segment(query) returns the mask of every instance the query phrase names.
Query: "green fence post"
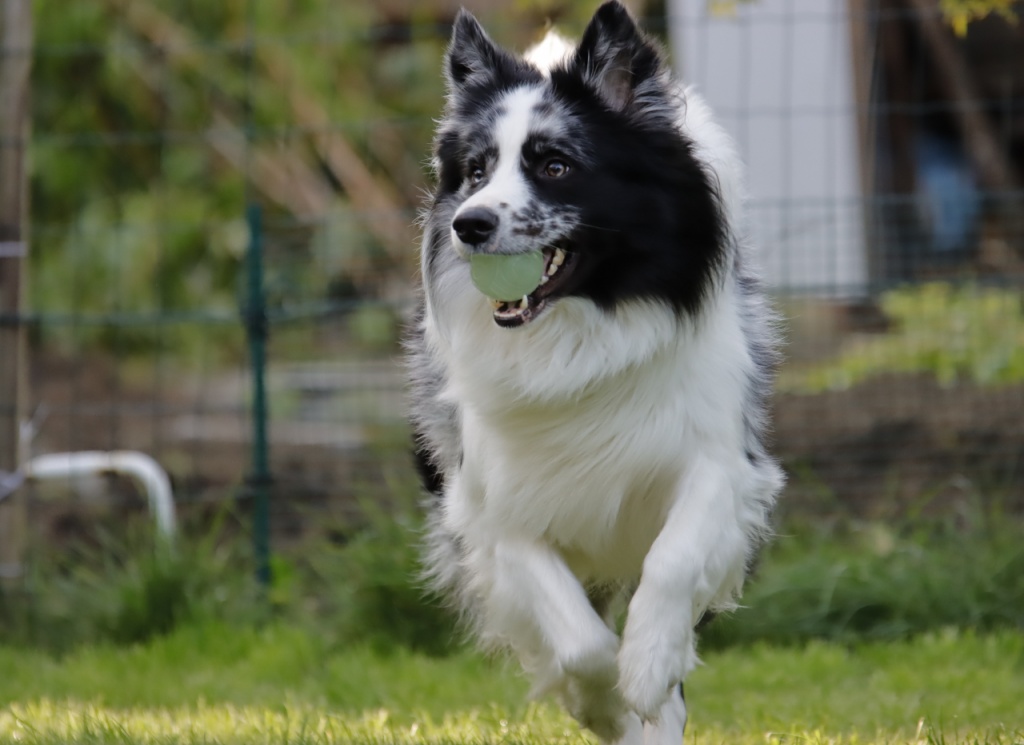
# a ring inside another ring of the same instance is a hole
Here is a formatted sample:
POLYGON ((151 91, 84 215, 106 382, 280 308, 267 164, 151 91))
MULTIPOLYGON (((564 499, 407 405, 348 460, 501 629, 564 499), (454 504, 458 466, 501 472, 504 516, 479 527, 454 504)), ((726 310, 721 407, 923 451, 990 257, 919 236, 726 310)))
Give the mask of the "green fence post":
POLYGON ((244 316, 249 347, 252 378, 252 470, 248 479, 249 493, 253 500, 253 542, 256 576, 261 586, 268 587, 271 580, 269 553, 269 497, 270 475, 267 430, 268 413, 265 382, 266 348, 269 332, 263 283, 263 256, 261 208, 254 203, 247 207, 247 219, 250 235, 247 257, 247 273, 248 297, 244 316))

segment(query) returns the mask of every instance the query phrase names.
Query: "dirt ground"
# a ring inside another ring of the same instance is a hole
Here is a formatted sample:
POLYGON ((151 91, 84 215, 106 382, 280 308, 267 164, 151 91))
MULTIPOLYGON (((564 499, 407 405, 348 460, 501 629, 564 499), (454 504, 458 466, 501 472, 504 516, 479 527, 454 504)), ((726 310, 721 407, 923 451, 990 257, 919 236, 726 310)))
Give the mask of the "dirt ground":
POLYGON ((827 512, 837 509, 864 517, 881 517, 926 511, 940 511, 966 508, 975 500, 999 500, 1009 509, 1024 510, 1024 386, 981 388, 968 383, 944 388, 930 375, 878 377, 846 390, 810 395, 778 395, 774 405, 775 448, 791 477, 787 497, 795 509, 827 512))

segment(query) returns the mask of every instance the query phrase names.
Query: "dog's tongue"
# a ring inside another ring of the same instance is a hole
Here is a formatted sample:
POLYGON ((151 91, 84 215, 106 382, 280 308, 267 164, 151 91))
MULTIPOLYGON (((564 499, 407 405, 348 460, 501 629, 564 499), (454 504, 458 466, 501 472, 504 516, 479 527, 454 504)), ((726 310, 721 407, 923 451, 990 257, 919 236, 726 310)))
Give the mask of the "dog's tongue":
POLYGON ((545 259, 541 251, 531 251, 526 253, 512 254, 476 254, 470 257, 471 278, 475 286, 488 298, 504 301, 517 301, 532 292, 539 286, 544 273, 545 259))

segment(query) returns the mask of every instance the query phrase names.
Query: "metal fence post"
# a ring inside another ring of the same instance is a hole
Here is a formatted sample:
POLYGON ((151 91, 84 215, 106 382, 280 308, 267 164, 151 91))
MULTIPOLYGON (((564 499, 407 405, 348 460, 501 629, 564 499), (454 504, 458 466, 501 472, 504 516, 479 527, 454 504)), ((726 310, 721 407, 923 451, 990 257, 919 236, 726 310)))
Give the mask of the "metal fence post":
POLYGON ((269 488, 270 484, 269 451, 267 433, 268 413, 265 382, 266 348, 269 332, 263 284, 263 255, 261 210, 259 204, 251 203, 247 209, 247 219, 250 235, 247 257, 247 302, 243 312, 249 348, 252 379, 252 469, 248 479, 248 490, 253 502, 253 547, 257 581, 266 588, 271 580, 269 554, 269 488))
MULTIPOLYGON (((30 119, 29 95, 32 40, 32 14, 30 0, 3 0, 0 4, 0 478, 5 472, 16 473, 24 459, 21 424, 26 395, 26 337, 22 318, 28 238, 28 191, 25 161, 28 148, 30 119)), ((0 585, 21 583, 23 556, 26 542, 27 508, 24 494, 4 494, 0 491, 0 585)))

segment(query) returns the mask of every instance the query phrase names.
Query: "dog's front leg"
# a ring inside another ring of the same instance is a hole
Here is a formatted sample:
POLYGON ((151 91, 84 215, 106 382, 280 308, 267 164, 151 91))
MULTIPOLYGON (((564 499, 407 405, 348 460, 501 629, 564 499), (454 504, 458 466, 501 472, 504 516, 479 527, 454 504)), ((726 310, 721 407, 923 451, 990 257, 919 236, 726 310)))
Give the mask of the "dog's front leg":
POLYGON ((510 642, 524 664, 552 688, 560 691, 572 714, 605 741, 628 740, 631 731, 639 735, 639 721, 629 713, 615 687, 618 675, 616 660, 618 637, 606 625, 592 606, 582 586, 556 551, 538 542, 504 540, 494 546, 492 583, 487 602, 487 625, 510 642))
MULTIPOLYGON (((682 480, 664 525, 644 560, 640 583, 629 605, 627 620, 619 653, 619 688, 627 703, 644 721, 658 726, 666 706, 685 724, 685 705, 672 692, 697 663, 693 627, 696 612, 702 612, 711 598, 745 560, 746 541, 738 521, 733 491, 725 468, 704 455, 693 462, 682 480)), ((662 739, 653 732, 651 739, 662 739)))

